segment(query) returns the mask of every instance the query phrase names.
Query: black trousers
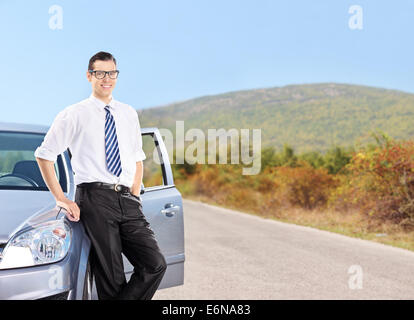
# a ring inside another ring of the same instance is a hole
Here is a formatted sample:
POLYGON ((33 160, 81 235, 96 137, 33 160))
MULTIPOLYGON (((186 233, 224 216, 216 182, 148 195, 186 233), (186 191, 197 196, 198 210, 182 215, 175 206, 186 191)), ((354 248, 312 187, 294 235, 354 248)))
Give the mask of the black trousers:
POLYGON ((159 248, 153 231, 143 214, 141 200, 128 192, 123 193, 108 189, 92 189, 79 185, 76 191, 75 201, 80 209, 80 220, 83 224, 92 244, 90 256, 91 269, 94 276, 99 300, 111 300, 115 299, 130 300, 150 300, 157 289, 167 268, 165 259, 159 248), (126 283, 121 251, 134 267, 134 271, 129 281, 126 283))

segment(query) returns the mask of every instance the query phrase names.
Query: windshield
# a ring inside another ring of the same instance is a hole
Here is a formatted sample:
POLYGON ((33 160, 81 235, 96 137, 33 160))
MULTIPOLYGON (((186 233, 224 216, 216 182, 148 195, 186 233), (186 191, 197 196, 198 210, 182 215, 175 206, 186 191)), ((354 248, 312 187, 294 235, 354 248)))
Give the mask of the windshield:
MULTIPOLYGON (((34 155, 36 148, 41 145, 44 138, 44 134, 25 133, 17 132, 8 132, 0 131, 0 189, 27 190, 49 191, 43 179, 34 155)), ((55 169, 56 175, 64 192, 67 191, 65 170, 63 164, 62 157, 59 155, 55 165, 55 169)))

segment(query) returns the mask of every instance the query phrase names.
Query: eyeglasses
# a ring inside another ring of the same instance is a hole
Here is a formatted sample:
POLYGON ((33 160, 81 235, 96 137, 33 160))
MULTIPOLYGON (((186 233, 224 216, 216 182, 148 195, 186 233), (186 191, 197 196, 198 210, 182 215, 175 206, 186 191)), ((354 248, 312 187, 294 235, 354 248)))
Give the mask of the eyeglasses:
POLYGON ((92 74, 94 74, 97 79, 104 79, 107 73, 108 74, 109 78, 114 79, 118 78, 119 70, 107 71, 91 70, 87 70, 92 74))

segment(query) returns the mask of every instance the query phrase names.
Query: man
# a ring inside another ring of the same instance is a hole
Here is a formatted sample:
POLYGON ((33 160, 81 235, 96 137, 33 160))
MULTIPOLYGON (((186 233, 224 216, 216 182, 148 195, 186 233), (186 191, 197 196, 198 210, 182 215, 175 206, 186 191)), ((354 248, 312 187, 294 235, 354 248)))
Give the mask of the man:
POLYGON ((91 57, 86 75, 92 86, 92 93, 89 98, 66 108, 58 114, 40 146, 34 153, 46 184, 56 200, 57 205, 65 209, 67 218, 72 221, 81 221, 91 241, 90 263, 94 275, 99 299, 151 299, 159 285, 166 270, 166 262, 159 248, 153 232, 143 214, 140 194, 143 172, 143 161, 146 157, 142 149, 142 140, 137 112, 130 106, 114 100, 112 96, 119 72, 116 68, 116 60, 110 53, 100 52, 91 57), (68 148, 72 154, 71 163, 75 174, 76 194, 74 202, 65 197, 55 174, 54 163, 59 155, 68 148), (121 251, 135 268, 128 284, 125 278, 121 251))

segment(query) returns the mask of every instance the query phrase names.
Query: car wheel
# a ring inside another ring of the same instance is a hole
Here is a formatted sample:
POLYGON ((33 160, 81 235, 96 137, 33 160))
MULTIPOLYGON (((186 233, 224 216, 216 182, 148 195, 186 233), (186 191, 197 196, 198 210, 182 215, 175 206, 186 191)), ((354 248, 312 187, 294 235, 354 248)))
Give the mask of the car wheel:
POLYGON ((84 281, 83 294, 82 299, 85 300, 92 300, 92 294, 93 280, 93 276, 91 270, 90 262, 88 258, 88 260, 84 281))

